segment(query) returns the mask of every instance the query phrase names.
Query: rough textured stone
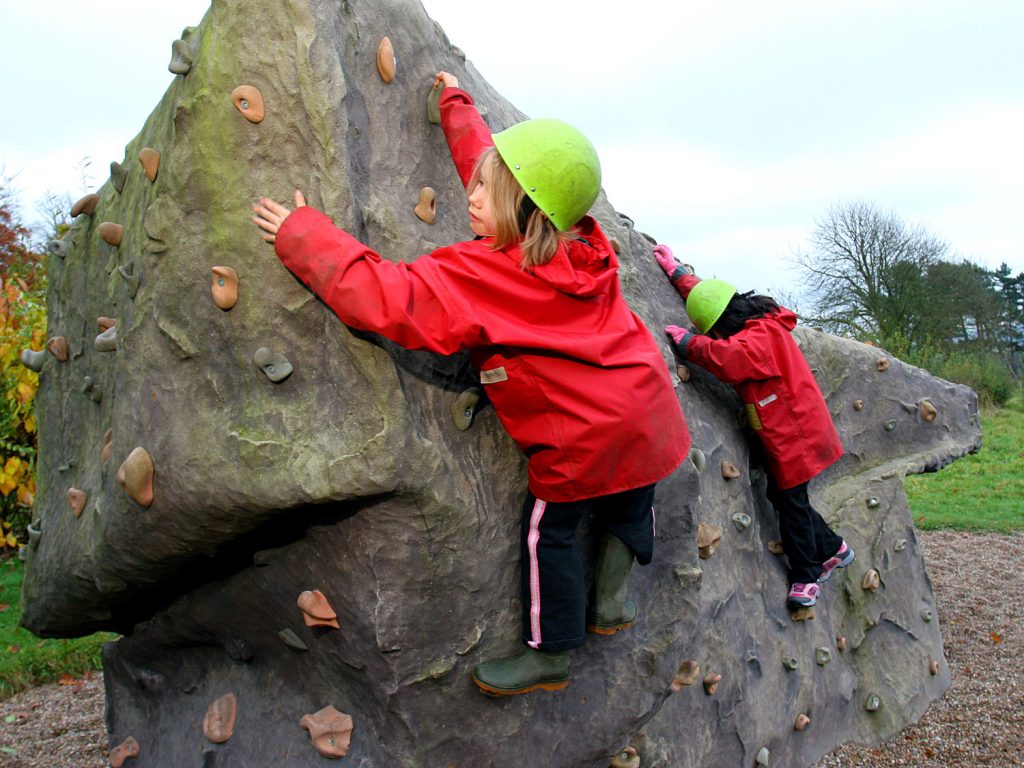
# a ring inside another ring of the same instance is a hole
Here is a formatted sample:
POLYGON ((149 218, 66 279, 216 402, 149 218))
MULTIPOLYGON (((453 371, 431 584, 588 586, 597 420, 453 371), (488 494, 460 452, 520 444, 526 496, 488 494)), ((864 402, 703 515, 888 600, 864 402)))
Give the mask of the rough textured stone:
MULTIPOLYGON (((99 194, 125 229, 120 248, 112 249, 95 236, 100 217, 87 218, 64 260, 50 258, 50 321, 80 353, 41 372, 38 537, 28 554, 23 622, 40 636, 71 636, 109 628, 126 634, 104 652, 111 745, 133 735, 141 748, 132 766, 194 765, 205 748, 215 749, 217 766, 320 766, 324 760, 298 721, 328 706, 351 715, 355 727, 345 764, 364 766, 458 765, 521 766, 525 739, 534 765, 604 768, 630 745, 646 767, 752 765, 761 746, 770 743, 772 765, 807 765, 842 741, 877 742, 896 733, 950 685, 945 663, 931 675, 930 661, 943 658, 938 622, 921 619, 934 600, 902 489, 904 474, 937 469, 981 443, 974 394, 893 359, 879 372, 879 350, 803 328, 796 333, 825 393, 848 454, 811 486, 816 505, 857 550, 858 560, 824 586, 815 621, 790 621, 783 560, 768 554, 767 541, 779 539, 731 389, 695 367, 677 389, 699 451, 659 487, 656 559, 629 577, 640 618, 632 629, 574 650, 571 684, 564 691, 495 702, 478 694, 468 675, 479 661, 519 649, 519 510, 525 485, 525 463, 489 407, 478 411, 466 432, 452 422, 452 404, 475 383, 467 359, 404 351, 372 335, 348 330, 283 268, 250 222, 251 205, 261 193, 287 203, 295 189, 386 258, 407 261, 439 244, 468 238, 464 197, 441 133, 424 115, 423 98, 439 68, 450 69, 479 101, 494 131, 525 117, 492 89, 413 0, 366 3, 217 0, 195 33, 198 49, 188 76, 176 78, 125 154, 158 145, 166 156, 156 185, 116 177, 99 194), (157 492, 146 509, 121 490, 115 470, 142 444, 158 466, 157 492), (229 689, 239 696, 234 738, 213 748, 197 726, 210 703, 229 689), (210 301, 208 271, 214 258, 246 275, 247 299, 226 313, 210 301), (305 626, 294 601, 311 584, 328 593, 343 630, 305 626), (244 120, 230 103, 239 82, 257 83, 270 111, 260 124, 244 120), (375 69, 375 46, 385 34, 401 44, 401 76, 385 85, 375 69), (251 360, 259 347, 286 351, 295 372, 273 384, 251 360), (676 679, 687 660, 706 670, 728 670, 713 697, 676 679), (437 193, 438 216, 428 242, 409 202, 428 183, 437 193), (120 348, 114 354, 95 351, 93 321, 100 313, 116 315, 120 348), (722 529, 716 557, 699 560, 695 538, 700 521, 722 529), (68 486, 90 489, 89 513, 76 521, 64 495, 68 486), (825 669, 814 664, 815 650, 842 634, 849 644, 825 669), (119 270, 132 259, 146 286, 131 300, 119 270), (734 480, 695 467, 730 460, 743 472, 734 480), (109 427, 117 437, 108 463, 98 450, 109 427), (870 568, 882 574, 877 593, 859 587, 870 568), (793 731, 800 712, 812 712, 818 727, 793 731), (924 421, 916 404, 927 398, 936 420, 924 421), (740 511, 753 520, 742 532, 729 522, 740 511), (308 651, 281 642, 287 628, 308 651), (778 661, 787 655, 802 660, 791 672, 778 661), (874 713, 864 707, 872 694, 882 703, 874 713)), ((651 243, 601 197, 593 211, 621 248, 623 292, 661 344, 666 366, 677 366, 659 329, 683 319, 683 305, 651 256, 651 243)), ((579 531, 588 564, 596 541, 588 520, 579 531)))

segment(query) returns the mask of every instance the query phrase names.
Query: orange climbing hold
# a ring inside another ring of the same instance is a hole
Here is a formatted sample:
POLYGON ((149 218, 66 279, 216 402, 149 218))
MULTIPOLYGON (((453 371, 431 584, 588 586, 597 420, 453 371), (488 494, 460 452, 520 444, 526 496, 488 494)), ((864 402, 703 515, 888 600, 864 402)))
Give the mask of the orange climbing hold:
POLYGON ((697 538, 698 551, 700 559, 707 559, 711 557, 717 549, 721 541, 722 535, 722 530, 719 526, 701 522, 698 527, 697 538))
POLYGON ((811 721, 809 717, 806 714, 802 713, 797 716, 794 725, 794 730, 801 731, 805 730, 809 725, 811 721))
POLYGON ((85 491, 73 487, 68 489, 67 495, 71 508, 78 519, 83 513, 88 497, 85 491))
POLYGON ((640 768, 641 763, 640 758, 636 751, 633 747, 627 746, 614 757, 609 765, 609 768, 640 768))
POLYGON ((709 673, 704 677, 703 686, 707 695, 714 695, 722 679, 722 675, 718 673, 709 673))
POLYGON ((70 215, 73 218, 83 214, 88 215, 92 215, 96 208, 99 201, 99 195, 94 193, 86 195, 77 201, 71 208, 70 215))
POLYGON ((52 354, 61 362, 65 362, 68 358, 69 347, 66 338, 62 336, 57 336, 48 340, 46 346, 48 350, 52 354))
POLYGON ((694 660, 685 660, 679 667, 675 676, 671 684, 671 689, 676 692, 687 686, 691 685, 698 679, 700 672, 700 666, 698 662, 694 660))
POLYGON ((237 711, 237 699, 235 694, 229 692, 215 700, 208 709, 203 722, 203 728, 206 738, 213 743, 218 744, 227 742, 232 737, 237 711))
POLYGON ((160 163, 160 153, 154 149, 147 147, 141 150, 139 154, 139 160, 143 170, 144 174, 149 181, 154 182, 158 174, 160 163))
POLYGON ((264 118, 265 114, 264 101, 261 92, 253 86, 247 85, 240 85, 231 92, 231 99, 235 106, 248 121, 255 124, 260 123, 264 118))
POLYGON ((130 758, 138 757, 140 753, 140 746, 134 737, 129 736, 126 740, 112 749, 109 755, 110 764, 112 768, 122 768, 126 760, 130 758))
POLYGON ((112 452, 112 428, 108 428, 104 434, 103 445, 101 451, 101 459, 104 464, 111 458, 112 452))
POLYGON ((330 605, 326 597, 318 590, 308 590, 301 593, 297 601, 297 605, 302 610, 305 623, 308 627, 327 626, 340 629, 336 614, 330 605))
POLYGON ((114 247, 118 247, 122 241, 123 237, 123 227, 119 224, 111 222, 102 222, 98 228, 98 234, 103 241, 114 247))
POLYGON ((116 325, 117 321, 115 318, 101 316, 96 318, 97 325, 101 332, 105 332, 116 325))
POLYGON ((380 41, 376 54, 376 63, 382 80, 386 83, 391 83, 395 79, 397 63, 393 46, 389 38, 385 36, 380 41))
POLYGON ((876 364, 877 370, 881 372, 885 371, 889 368, 890 362, 888 358, 883 357, 879 358, 876 364))
POLYGON ((152 459, 146 450, 141 447, 136 447, 123 462, 117 473, 117 480, 128 495, 140 505, 148 508, 152 503, 154 499, 153 479, 154 475, 154 467, 152 459))
POLYGON ((315 748, 324 756, 334 758, 344 757, 347 753, 350 745, 351 735, 354 725, 350 715, 340 712, 332 706, 328 706, 313 714, 304 715, 300 721, 301 727, 309 732, 315 748))
POLYGON ((723 461, 721 467, 722 476, 726 479, 734 479, 739 478, 741 474, 739 470, 735 465, 728 461, 723 461))
POLYGON ((238 278, 237 273, 233 268, 224 266, 213 266, 212 271, 212 284, 211 289, 214 302, 216 306, 225 311, 232 309, 236 305, 238 298, 238 278))
POLYGON ((691 372, 687 367, 683 365, 679 365, 677 368, 677 375, 680 381, 687 382, 691 380, 691 372))
POLYGON ((416 216, 421 220, 428 224, 434 224, 436 217, 436 194, 434 189, 430 187, 424 187, 420 190, 418 202, 414 209, 416 216))

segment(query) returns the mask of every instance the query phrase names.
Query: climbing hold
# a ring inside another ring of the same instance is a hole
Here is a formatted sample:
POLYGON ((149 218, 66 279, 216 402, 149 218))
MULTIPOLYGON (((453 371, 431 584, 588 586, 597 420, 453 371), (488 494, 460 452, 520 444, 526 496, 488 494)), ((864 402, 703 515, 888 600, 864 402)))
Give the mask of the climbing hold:
POLYGON ((700 559, 707 559, 712 556, 721 542, 722 534, 722 530, 719 526, 705 523, 700 523, 698 527, 697 538, 698 551, 700 559))
POLYGON ((609 768, 640 768, 641 761, 639 756, 634 748, 627 746, 614 757, 609 765, 609 768))
POLYGON ((697 679, 700 673, 700 665, 694 660, 686 660, 681 663, 671 684, 671 689, 676 692, 687 686, 692 685, 697 679))
POLYGON ((878 590, 881 584, 880 573, 875 569, 869 569, 864 576, 861 585, 864 590, 874 592, 878 590))
POLYGON ((127 287, 129 297, 134 299, 137 293, 140 283, 140 276, 133 273, 135 261, 130 261, 124 265, 118 267, 118 270, 127 287))
POLYGON ((739 470, 735 465, 728 461, 722 461, 721 467, 722 477, 726 479, 734 479, 739 478, 741 474, 739 470))
POLYGON ((700 567, 688 565, 677 565, 674 570, 675 575, 681 587, 688 588, 694 585, 698 585, 702 582, 703 572, 700 567))
POLYGON ((252 85, 240 85, 233 90, 231 94, 232 101, 241 114, 251 123, 258 124, 264 119, 265 113, 263 97, 260 91, 252 85))
POLYGON ((238 278, 237 273, 233 268, 224 266, 213 266, 212 271, 212 284, 211 289, 214 302, 220 309, 227 311, 234 307, 238 299, 238 278))
POLYGON ((112 768, 122 768, 126 760, 130 758, 138 757, 140 753, 140 747, 137 741, 133 737, 129 736, 126 740, 112 749, 109 755, 110 764, 112 768))
POLYGON ((83 214, 92 215, 99 201, 99 194, 92 193, 86 195, 78 200, 72 207, 70 211, 71 219, 83 214))
POLYGON ((766 545, 768 550, 771 554, 779 556, 785 554, 785 550, 781 541, 777 540, 769 540, 766 545))
POLYGON ((769 766, 770 752, 766 747, 762 747, 758 752, 755 759, 756 764, 760 766, 769 766))
POLYGON ((802 713, 797 716, 797 717, 794 723, 794 730, 801 731, 805 730, 810 723, 810 718, 806 714, 802 713))
POLYGON ((253 362, 264 371, 267 376, 272 382, 279 383, 285 379, 291 374, 294 369, 286 357, 278 353, 273 352, 265 347, 261 347, 254 353, 253 362))
POLYGON ((104 434, 103 445, 101 451, 101 459, 104 464, 111 458, 112 452, 112 428, 108 428, 104 434))
POLYGON ((206 737, 212 743, 219 744, 227 742, 232 737, 237 711, 237 699, 235 694, 229 692, 215 700, 208 709, 203 721, 203 730, 206 737))
POLYGON ((732 515, 732 520, 738 531, 742 531, 749 527, 752 521, 750 515, 742 512, 737 512, 732 515))
POLYGON ((451 416, 454 424, 460 431, 467 431, 472 425, 483 395, 482 390, 478 387, 470 387, 461 393, 455 400, 451 408, 451 416))
POLYGON ((799 664, 798 659, 792 656, 784 656, 782 661, 784 668, 788 671, 794 671, 798 668, 799 664))
POLYGON ((886 431, 892 431, 896 428, 897 424, 896 420, 891 419, 884 422, 884 427, 886 431))
POLYGON ((389 38, 385 36, 381 40, 378 46, 376 54, 376 60, 377 66, 381 79, 386 83, 391 83, 395 78, 397 63, 393 46, 389 38))
POLYGON ((41 539, 42 531, 41 529, 42 523, 41 519, 30 523, 26 526, 29 542, 29 546, 33 548, 36 547, 41 539))
POLYGON ((110 165, 110 177, 111 183, 114 188, 119 194, 123 191, 128 175, 127 169, 119 162, 113 161, 110 165))
POLYGON ((304 651, 308 650, 308 647, 294 631, 288 627, 279 631, 278 635, 283 642, 290 647, 304 651))
POLYGON ((814 607, 801 607, 791 612, 791 621, 795 622, 800 621, 815 620, 815 611, 814 607))
POLYGON ((925 608, 921 610, 920 614, 924 622, 929 623, 933 620, 934 616, 933 612, 930 608, 925 608))
POLYGON ((930 661, 929 667, 929 671, 932 676, 937 675, 940 668, 939 660, 934 659, 930 661))
POLYGON ((888 358, 884 357, 878 359, 876 365, 878 371, 882 372, 887 370, 890 366, 890 362, 888 358))
POLYGON ((703 686, 707 695, 714 695, 717 690, 718 686, 722 679, 722 674, 710 672, 703 678, 703 686))
POLYGON ((349 748, 353 723, 351 716, 340 712, 332 706, 328 706, 313 714, 305 714, 300 721, 301 727, 309 732, 315 748, 322 754, 328 757, 337 758, 344 757, 349 748))
POLYGON ((622 250, 622 246, 618 238, 610 237, 609 242, 612 247, 612 250, 617 254, 621 254, 622 250))
POLYGON ((143 170, 144 174, 149 181, 154 182, 158 174, 161 156, 159 152, 149 147, 145 147, 140 152, 138 157, 143 170))
POLYGON ((177 39, 172 44, 172 56, 168 68, 171 73, 178 75, 186 75, 190 70, 193 63, 193 49, 187 42, 181 39, 177 39))
POLYGON ((69 349, 67 339, 63 336, 57 336, 49 339, 46 345, 47 350, 61 362, 65 362, 68 358, 69 349))
POLYGON ((919 412, 923 421, 930 423, 935 421, 938 412, 935 406, 928 400, 922 400, 919 405, 919 412))
POLYGON ((864 401, 859 399, 853 401, 853 407, 855 411, 859 411, 863 410, 864 406, 864 401))
POLYGON ((839 652, 843 652, 847 647, 848 642, 846 636, 838 636, 836 639, 836 646, 839 652))
POLYGON ((35 372, 40 372, 46 357, 45 351, 41 350, 24 349, 20 355, 20 360, 23 366, 35 372))
POLYGON ((677 368, 677 376, 680 381, 687 382, 691 380, 691 372, 687 367, 683 365, 679 365, 677 368))
POLYGON ((865 501, 867 508, 877 508, 880 504, 880 500, 876 497, 870 497, 865 501))
POLYGON ((704 453, 698 448, 691 448, 689 457, 695 468, 699 472, 703 472, 706 466, 706 458, 704 453))
POLYGON ((83 376, 81 390, 82 393, 88 396, 96 403, 102 402, 102 389, 97 381, 96 383, 90 376, 83 376))
POLYGON ((115 247, 119 246, 123 238, 123 227, 119 224, 111 222, 102 222, 98 228, 98 233, 101 239, 110 245, 115 247))
POLYGON ((148 508, 154 500, 154 491, 153 487, 154 469, 152 458, 143 447, 135 447, 119 468, 117 474, 117 480, 128 495, 140 505, 148 508))
POLYGON ((904 551, 907 545, 907 539, 898 539, 895 543, 893 547, 894 551, 898 553, 904 551))
POLYGON ((68 500, 76 518, 80 517, 84 510, 88 496, 85 491, 73 487, 68 489, 67 494, 68 500))
POLYGON ((832 659, 832 655, 831 650, 825 647, 819 647, 815 649, 815 657, 816 663, 820 666, 826 666, 832 659))
POLYGON ((864 707, 867 712, 876 712, 880 707, 880 698, 877 694, 871 693, 866 698, 864 707))
POLYGON ((439 125, 441 121, 439 105, 439 101, 441 93, 445 87, 443 83, 436 82, 428 94, 426 105, 426 110, 428 122, 439 125))
POLYGON ((104 316, 96 317, 97 326, 101 332, 104 332, 115 326, 117 322, 116 318, 113 318, 104 316))
POLYGON ((436 194, 433 188, 428 186, 421 189, 419 193, 418 203, 414 208, 414 212, 418 218, 428 224, 434 224, 436 217, 436 194))
POLYGON ((303 591, 298 597, 297 604, 302 611, 305 624, 310 627, 327 626, 340 629, 336 614, 330 605, 326 597, 318 590, 303 591))
POLYGON ((60 258, 65 258, 68 250, 69 245, 68 242, 62 239, 54 239, 47 242, 47 252, 60 258))
POLYGON ((95 337, 94 344, 97 351, 111 351, 116 350, 118 338, 116 325, 114 325, 95 337))

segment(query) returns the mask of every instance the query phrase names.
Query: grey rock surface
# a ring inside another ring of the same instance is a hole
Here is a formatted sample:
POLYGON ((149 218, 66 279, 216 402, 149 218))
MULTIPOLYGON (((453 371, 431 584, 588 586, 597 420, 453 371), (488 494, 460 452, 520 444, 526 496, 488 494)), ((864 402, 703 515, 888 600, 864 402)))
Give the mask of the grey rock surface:
MULTIPOLYGON (((525 117, 492 89, 414 0, 279 3, 216 0, 201 24, 184 32, 193 58, 127 148, 93 215, 77 218, 64 258, 50 258, 50 333, 69 339, 69 360, 47 359, 41 373, 39 490, 24 593, 24 624, 42 636, 72 636, 109 628, 125 633, 105 654, 111 746, 133 735, 142 749, 133 766, 316 766, 323 762, 298 720, 329 705, 351 715, 355 725, 346 764, 364 766, 603 766, 630 744, 646 766, 752 765, 765 747, 773 765, 808 765, 842 741, 881 741, 917 718, 949 685, 933 597, 901 485, 905 474, 935 470, 981 445, 975 394, 896 360, 880 371, 880 350, 804 328, 796 332, 826 396, 848 453, 811 486, 816 506, 856 549, 859 558, 826 586, 814 620, 793 622, 785 607, 785 569, 767 547, 778 533, 731 389, 698 370, 678 390, 704 469, 689 461, 659 486, 656 561, 630 576, 641 619, 627 633, 593 639, 573 654, 572 684, 564 691, 495 701, 481 696, 468 678, 473 665, 518 647, 518 519, 525 482, 525 462, 488 407, 463 432, 452 420, 452 404, 475 383, 467 359, 407 352, 384 340, 347 329, 279 263, 249 220, 251 205, 261 193, 288 203, 296 186, 346 229, 391 260, 409 260, 441 244, 469 238, 464 196, 440 130, 423 109, 435 72, 447 68, 475 96, 495 132, 525 117), (155 465, 153 504, 143 508, 120 488, 116 470, 135 447, 145 448, 155 465), (209 704, 230 691, 239 701, 233 737, 221 745, 206 740, 201 725, 209 704), (321 590, 336 613, 341 629, 306 626, 296 598, 306 590, 321 590), (239 301, 227 312, 211 297, 210 268, 229 265, 239 273, 239 301), (723 678, 712 696, 698 683, 673 691, 671 682, 686 659, 723 678), (267 114, 255 124, 237 110, 230 95, 241 84, 260 90, 267 114), (285 353, 293 372, 275 383, 252 361, 260 347, 285 353), (374 58, 384 35, 396 49, 397 77, 383 83, 374 58), (718 525, 723 539, 710 559, 697 557, 698 524, 718 525), (96 351, 96 317, 117 319, 117 350, 96 351), (436 189, 436 222, 428 225, 413 213, 422 186, 436 189), (136 158, 144 146, 161 153, 160 174, 149 182, 136 158), (96 232, 101 221, 123 224, 123 241, 111 247, 96 232), (88 492, 87 509, 77 519, 65 498, 70 486, 88 492), (862 590, 861 579, 873 567, 882 577, 878 591, 862 590), (721 477, 722 460, 741 468, 739 479, 721 477), (112 429, 111 459, 102 460, 105 430, 112 429), (801 712, 812 720, 803 732, 792 727, 801 712), (829 663, 816 664, 818 648, 832 649, 829 663)), ((623 291, 653 332, 684 318, 682 303, 651 257, 651 242, 602 197, 592 210, 621 249, 623 291)), ((588 557, 594 544, 588 520, 579 533, 588 557)))

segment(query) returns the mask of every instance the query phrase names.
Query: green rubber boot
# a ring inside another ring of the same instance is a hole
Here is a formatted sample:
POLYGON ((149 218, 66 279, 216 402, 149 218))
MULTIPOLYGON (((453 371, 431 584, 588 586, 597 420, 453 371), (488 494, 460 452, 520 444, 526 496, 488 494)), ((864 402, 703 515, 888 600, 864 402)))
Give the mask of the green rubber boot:
POLYGON ((604 635, 611 635, 632 626, 636 619, 638 611, 633 601, 627 597, 626 582, 635 557, 632 552, 619 538, 606 533, 599 546, 595 563, 594 588, 594 599, 588 612, 586 628, 588 632, 604 635))
POLYGON ((487 695, 502 696, 527 693, 539 689, 552 691, 564 689, 568 684, 570 664, 569 651, 547 653, 527 647, 524 651, 516 655, 486 662, 478 666, 474 671, 472 677, 474 683, 487 695))

